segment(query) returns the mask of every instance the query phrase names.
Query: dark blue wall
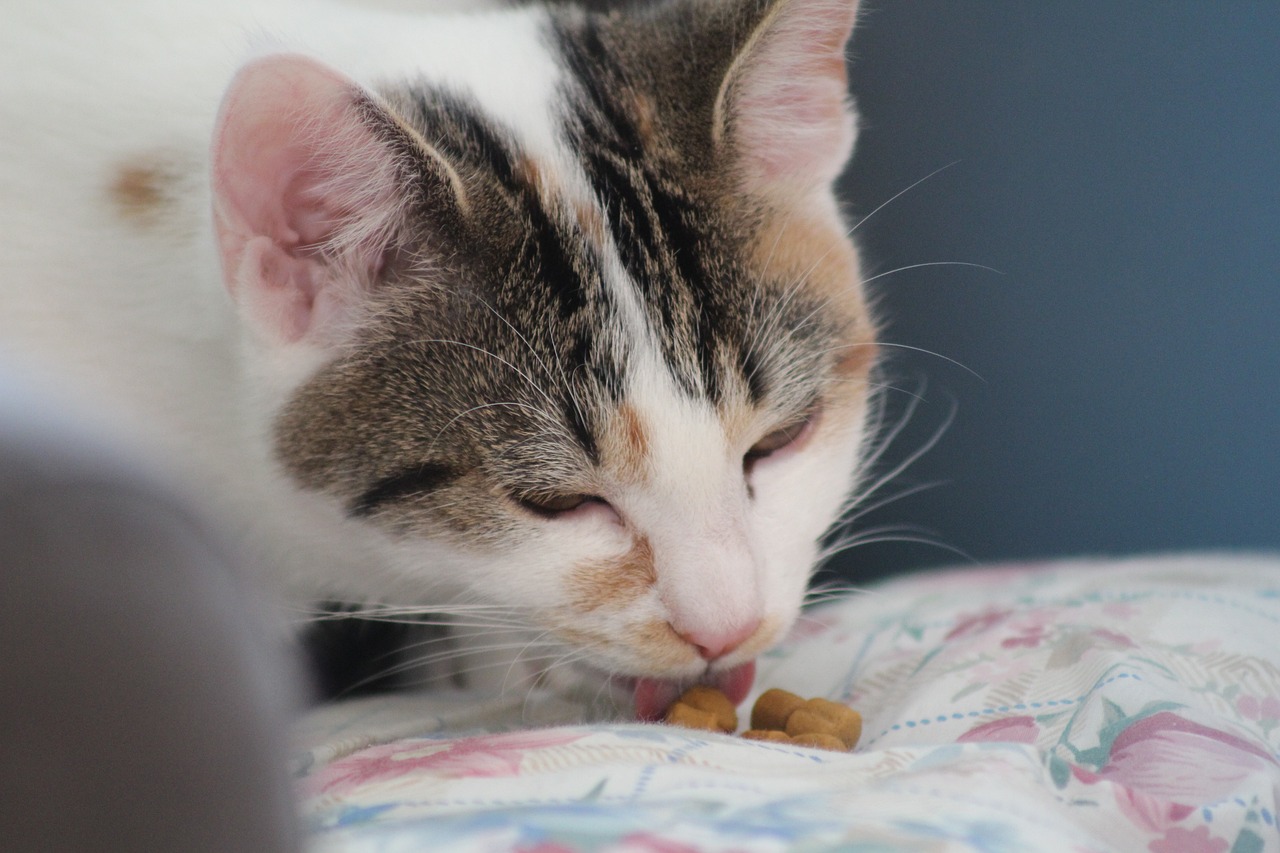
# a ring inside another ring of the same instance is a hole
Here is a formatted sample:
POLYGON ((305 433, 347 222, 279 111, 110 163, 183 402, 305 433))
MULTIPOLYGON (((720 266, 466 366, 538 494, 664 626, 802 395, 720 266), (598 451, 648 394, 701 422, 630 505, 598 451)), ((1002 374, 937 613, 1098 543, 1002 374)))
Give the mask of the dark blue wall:
MULTIPOLYGON (((910 391, 926 378, 923 400, 886 464, 921 446, 954 408, 955 421, 933 450, 898 481, 899 488, 942 479, 944 484, 871 513, 859 525, 911 524, 978 559, 1216 547, 1280 547, 1280 38, 1280 2, 981 2, 882 0, 867 11, 853 45, 853 85, 864 119, 858 154, 844 184, 856 218, 941 166, 959 161, 880 210, 859 229, 872 274, 922 262, 951 261, 988 265, 1002 274, 958 266, 927 267, 890 274, 875 281, 888 342, 931 350, 978 373, 980 380, 940 357, 890 348, 886 379, 910 391)), ((957 559, 942 549, 897 543, 856 548, 841 566, 861 577, 957 559)), ((890 410, 899 413, 909 396, 890 391, 890 410)))

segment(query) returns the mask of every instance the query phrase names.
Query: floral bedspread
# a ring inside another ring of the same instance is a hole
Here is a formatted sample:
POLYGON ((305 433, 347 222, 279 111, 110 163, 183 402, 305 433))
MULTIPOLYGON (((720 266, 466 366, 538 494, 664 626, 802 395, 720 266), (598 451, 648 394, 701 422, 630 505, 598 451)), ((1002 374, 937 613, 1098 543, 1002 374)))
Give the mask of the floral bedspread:
POLYGON ((298 779, 314 851, 334 851, 688 851, 1099 851, 1169 853, 1255 853, 1280 849, 1280 560, 1202 556, 973 569, 900 579, 812 611, 784 645, 759 663, 758 690, 774 686, 846 702, 864 716, 863 742, 850 754, 821 752, 652 725, 578 722, 575 708, 548 697, 397 696, 357 701, 316 711, 299 726, 298 779))

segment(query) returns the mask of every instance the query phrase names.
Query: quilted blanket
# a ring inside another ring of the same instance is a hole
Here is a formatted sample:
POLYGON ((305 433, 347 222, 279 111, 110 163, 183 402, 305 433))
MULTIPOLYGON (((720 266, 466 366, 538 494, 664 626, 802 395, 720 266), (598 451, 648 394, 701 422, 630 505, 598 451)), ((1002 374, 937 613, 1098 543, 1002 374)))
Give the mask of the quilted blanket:
POLYGON ((1174 558, 1023 565, 932 573, 894 581, 811 610, 784 644, 760 662, 756 691, 774 686, 844 702, 864 714, 864 741, 846 755, 666 727, 613 721, 584 723, 579 710, 550 696, 411 695, 365 699, 319 709, 299 726, 297 776, 314 851, 517 851, 543 853, 598 850, 674 853, 678 851, 1095 851, 1169 853, 1251 853, 1280 850, 1280 560, 1199 555, 1174 558))

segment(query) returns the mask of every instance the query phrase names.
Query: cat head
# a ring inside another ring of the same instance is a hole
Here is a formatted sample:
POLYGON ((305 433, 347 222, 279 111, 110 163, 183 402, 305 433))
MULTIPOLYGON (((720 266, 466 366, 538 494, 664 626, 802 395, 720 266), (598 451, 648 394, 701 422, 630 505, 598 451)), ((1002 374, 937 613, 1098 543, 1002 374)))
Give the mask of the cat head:
POLYGON ((369 599, 420 588, 421 604, 443 585, 479 600, 518 607, 531 625, 574 648, 594 667, 636 678, 689 680, 738 671, 785 632, 798 614, 819 543, 857 477, 876 344, 855 253, 831 191, 855 141, 843 52, 856 16, 852 0, 679 0, 598 14, 572 6, 512 13, 558 72, 445 84, 422 76, 357 83, 313 59, 287 53, 259 58, 238 73, 224 100, 213 145, 215 228, 227 284, 244 320, 267 407, 273 459, 297 488, 322 500, 338 523, 379 541, 385 564, 369 568, 369 599))

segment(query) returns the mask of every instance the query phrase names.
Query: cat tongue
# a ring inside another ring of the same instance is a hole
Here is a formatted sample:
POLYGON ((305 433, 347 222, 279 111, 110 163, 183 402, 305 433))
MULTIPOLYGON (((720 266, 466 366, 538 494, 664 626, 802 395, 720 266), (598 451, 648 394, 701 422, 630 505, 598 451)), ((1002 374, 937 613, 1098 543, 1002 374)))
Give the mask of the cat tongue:
MULTIPOLYGON (((641 677, 635 680, 634 699, 636 716, 640 721, 651 722, 661 720, 668 707, 689 684, 676 681, 641 677)), ((755 662, 751 661, 721 672, 712 674, 702 682, 721 691, 735 705, 740 704, 751 689, 755 675, 755 662)))

